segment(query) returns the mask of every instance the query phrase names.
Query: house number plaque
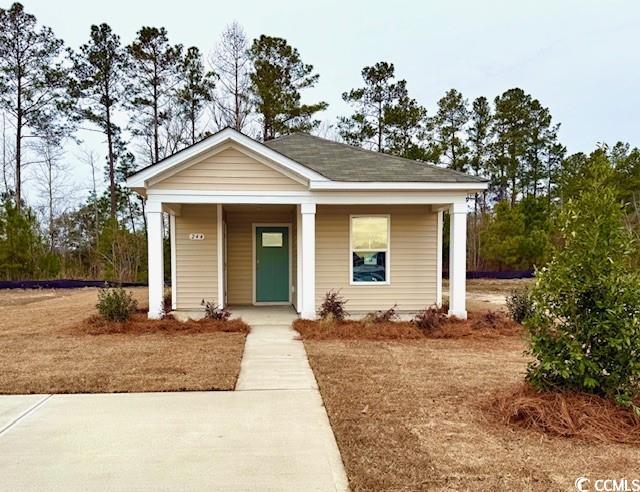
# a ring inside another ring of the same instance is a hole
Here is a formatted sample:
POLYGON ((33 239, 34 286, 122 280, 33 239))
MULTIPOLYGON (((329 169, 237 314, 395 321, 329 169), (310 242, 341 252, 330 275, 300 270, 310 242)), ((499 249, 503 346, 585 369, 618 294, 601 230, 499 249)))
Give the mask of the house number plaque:
POLYGON ((200 241, 204 240, 204 233, 192 233, 189 235, 189 239, 192 240, 196 241, 200 241))

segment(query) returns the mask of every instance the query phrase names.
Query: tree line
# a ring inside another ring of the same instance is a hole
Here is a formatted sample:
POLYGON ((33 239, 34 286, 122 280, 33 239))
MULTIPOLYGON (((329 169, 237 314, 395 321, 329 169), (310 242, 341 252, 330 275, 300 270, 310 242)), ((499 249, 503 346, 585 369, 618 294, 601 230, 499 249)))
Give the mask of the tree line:
MULTIPOLYGON (((320 118, 328 102, 302 103, 302 93, 318 84, 319 76, 312 65, 304 62, 298 50, 283 38, 264 35, 250 41, 239 23, 228 24, 212 52, 204 54, 198 47, 172 43, 166 28, 143 26, 128 45, 106 23, 91 26, 86 41, 76 50, 69 47, 18 2, 0 11, 0 110, 2 138, 2 203, 0 209, 0 277, 8 279, 64 276, 145 280, 146 274, 146 228, 143 199, 120 185, 128 174, 160 160, 228 125, 262 141, 297 131, 313 132, 372 150, 437 164, 490 179, 490 190, 474 197, 469 230, 469 267, 473 269, 529 268, 545 260, 553 235, 553 211, 569 191, 571 179, 588 155, 567 156, 549 109, 524 90, 515 87, 491 99, 481 96, 470 102, 456 89, 448 90, 431 112, 410 95, 407 81, 396 76, 394 64, 383 61, 362 69, 362 84, 341 94, 352 112, 330 123, 320 118), (91 172, 90 195, 79 204, 72 199, 67 151, 72 143, 80 149, 80 160, 91 172), (40 203, 27 203, 24 193, 25 168, 36 181, 40 203), (79 136, 88 132, 101 135, 102 155, 83 147, 79 136)), ((639 180, 638 150, 622 144, 598 149, 620 176, 621 198, 629 201, 629 227, 638 228, 639 180)))

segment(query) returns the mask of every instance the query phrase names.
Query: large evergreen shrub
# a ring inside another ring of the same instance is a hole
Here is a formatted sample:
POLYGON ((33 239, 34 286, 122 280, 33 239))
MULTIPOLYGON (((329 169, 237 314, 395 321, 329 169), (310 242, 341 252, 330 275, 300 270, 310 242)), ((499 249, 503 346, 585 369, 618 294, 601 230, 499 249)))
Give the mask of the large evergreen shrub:
POLYGON ((610 178, 611 169, 603 155, 595 153, 590 157, 589 170, 583 183, 581 194, 564 203, 559 218, 560 244, 556 247, 552 261, 537 273, 533 292, 534 312, 525 322, 531 336, 531 352, 536 358, 528 367, 528 380, 538 389, 565 389, 588 392, 611 398, 623 405, 630 405, 639 394, 640 372, 640 276, 632 267, 634 248, 632 238, 624 223, 623 206, 618 199, 610 178))

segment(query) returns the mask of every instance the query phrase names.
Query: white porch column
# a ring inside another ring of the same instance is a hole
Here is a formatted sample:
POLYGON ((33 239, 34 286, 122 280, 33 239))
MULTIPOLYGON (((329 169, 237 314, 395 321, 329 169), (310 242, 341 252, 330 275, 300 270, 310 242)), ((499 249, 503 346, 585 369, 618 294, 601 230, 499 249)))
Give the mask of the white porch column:
POLYGON ((302 311, 302 239, 302 224, 301 205, 297 204, 296 207, 296 243, 297 247, 295 252, 296 256, 296 310, 299 315, 302 311))
POLYGON ((164 295, 164 269, 163 246, 163 225, 162 202, 150 201, 147 204, 147 229, 148 251, 148 286, 149 304, 148 317, 151 319, 158 319, 162 317, 164 313, 163 301, 164 295))
POLYGON ((176 216, 174 212, 170 212, 169 218, 170 236, 171 271, 171 290, 172 310, 177 310, 177 268, 176 245, 176 216))
POLYGON ((436 272, 437 276, 436 283, 436 306, 441 308, 442 304, 443 287, 442 282, 443 259, 442 255, 443 241, 443 210, 437 210, 437 232, 436 236, 437 240, 436 265, 436 272))
POLYGON ((222 204, 217 204, 217 217, 216 228, 217 250, 217 305, 223 308, 225 304, 224 287, 225 284, 224 279, 224 242, 223 215, 222 204))
POLYGON ((316 204, 302 204, 300 208, 302 227, 302 239, 301 244, 302 248, 302 263, 301 267, 302 275, 302 300, 301 317, 308 319, 315 319, 316 315, 315 302, 315 222, 316 204))
POLYGON ((450 247, 449 254, 450 258, 449 277, 449 315, 463 319, 467 319, 466 304, 466 237, 467 233, 466 226, 467 213, 466 208, 466 202, 456 202, 451 205, 450 212, 450 247))

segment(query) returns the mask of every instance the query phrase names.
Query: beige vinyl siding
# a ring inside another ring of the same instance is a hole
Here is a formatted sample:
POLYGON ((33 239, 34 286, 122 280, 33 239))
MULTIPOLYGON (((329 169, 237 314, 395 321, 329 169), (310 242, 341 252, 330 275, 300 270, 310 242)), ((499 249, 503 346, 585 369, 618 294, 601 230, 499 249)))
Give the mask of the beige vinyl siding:
POLYGON ((232 147, 204 159, 179 171, 174 174, 152 186, 156 189, 214 190, 260 190, 287 191, 306 190, 305 186, 242 152, 232 147))
POLYGON ((316 288, 317 306, 321 303, 326 292, 332 289, 340 289, 343 297, 348 300, 347 310, 355 313, 388 308, 396 304, 401 311, 416 311, 434 303, 436 299, 436 235, 437 215, 427 206, 416 205, 380 206, 327 206, 317 206, 316 221, 316 288), (354 214, 389 214, 391 222, 390 249, 390 285, 350 285, 350 216, 354 214))
POLYGON ((181 214, 175 218, 176 258, 176 309, 201 309, 201 303, 202 299, 217 301, 217 231, 216 227, 217 215, 217 205, 190 205, 184 204, 181 210, 181 214), (204 233, 204 240, 198 241, 188 239, 191 233, 204 233))
POLYGON ((229 206, 226 210, 227 234, 227 269, 228 273, 227 282, 227 298, 229 304, 253 304, 253 296, 253 223, 285 223, 290 224, 292 220, 291 206, 264 206, 260 211, 254 206, 229 206))

